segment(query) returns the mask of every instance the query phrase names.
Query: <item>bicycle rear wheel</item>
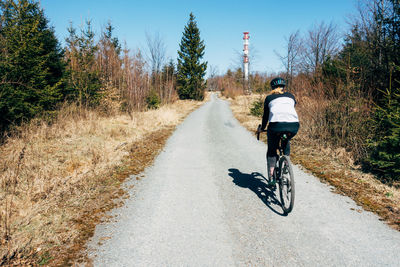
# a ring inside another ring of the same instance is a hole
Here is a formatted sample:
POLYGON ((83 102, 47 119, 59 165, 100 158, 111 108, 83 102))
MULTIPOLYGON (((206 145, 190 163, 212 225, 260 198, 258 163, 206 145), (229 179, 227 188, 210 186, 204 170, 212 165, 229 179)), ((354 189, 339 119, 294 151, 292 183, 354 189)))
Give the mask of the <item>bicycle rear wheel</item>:
POLYGON ((279 189, 281 201, 281 205, 283 210, 286 214, 290 213, 293 209, 295 196, 295 189, 294 176, 292 168, 292 165, 288 156, 282 156, 279 161, 280 170, 279 177, 279 189))

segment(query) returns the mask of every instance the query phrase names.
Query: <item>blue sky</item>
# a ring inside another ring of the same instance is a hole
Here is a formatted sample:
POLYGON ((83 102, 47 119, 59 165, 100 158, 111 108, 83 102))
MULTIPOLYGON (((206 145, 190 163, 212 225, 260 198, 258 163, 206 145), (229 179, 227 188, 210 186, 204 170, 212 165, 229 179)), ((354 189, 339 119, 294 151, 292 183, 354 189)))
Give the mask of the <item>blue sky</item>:
POLYGON ((251 71, 266 72, 276 72, 282 69, 280 62, 274 51, 284 53, 285 38, 298 29, 304 34, 314 24, 322 21, 335 23, 344 34, 348 29, 346 22, 350 16, 356 14, 356 0, 313 0, 303 1, 289 0, 285 1, 267 0, 249 0, 245 1, 229 0, 216 1, 204 0, 171 0, 167 1, 155 0, 115 0, 111 1, 103 0, 39 0, 51 25, 55 27, 57 36, 62 43, 67 35, 67 27, 71 21, 77 28, 82 25, 86 19, 91 19, 97 36, 99 35, 102 27, 110 20, 115 28, 115 34, 122 42, 126 41, 129 48, 133 50, 137 48, 146 49, 145 33, 154 34, 158 32, 163 39, 167 47, 167 57, 176 60, 179 45, 184 27, 188 20, 190 12, 194 13, 203 39, 206 45, 204 60, 208 61, 209 65, 215 66, 221 74, 228 69, 237 66, 237 52, 242 52, 243 42, 243 31, 250 31, 250 45, 257 50, 257 57, 251 64, 251 71))

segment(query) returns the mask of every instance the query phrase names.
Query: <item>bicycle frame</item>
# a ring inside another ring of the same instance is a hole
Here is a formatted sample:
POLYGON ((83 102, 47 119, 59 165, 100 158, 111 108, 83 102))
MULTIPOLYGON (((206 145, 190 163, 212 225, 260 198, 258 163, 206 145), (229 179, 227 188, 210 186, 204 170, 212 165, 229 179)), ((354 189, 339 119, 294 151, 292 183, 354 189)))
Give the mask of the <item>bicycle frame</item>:
MULTIPOLYGON (((295 195, 295 191, 294 176, 289 156, 284 155, 284 150, 291 135, 291 133, 287 132, 279 133, 279 142, 278 147, 279 153, 273 175, 272 179, 279 184, 279 190, 281 201, 281 205, 283 210, 286 215, 291 212, 293 208, 295 195), (282 175, 285 175, 284 179, 282 175), (286 175, 289 175, 287 178, 286 175), (281 173, 283 170, 283 174, 281 173), (283 143, 286 142, 286 144, 283 143)), ((256 133, 257 135, 257 140, 259 140, 260 133, 266 131, 261 131, 261 125, 259 125, 256 133)))

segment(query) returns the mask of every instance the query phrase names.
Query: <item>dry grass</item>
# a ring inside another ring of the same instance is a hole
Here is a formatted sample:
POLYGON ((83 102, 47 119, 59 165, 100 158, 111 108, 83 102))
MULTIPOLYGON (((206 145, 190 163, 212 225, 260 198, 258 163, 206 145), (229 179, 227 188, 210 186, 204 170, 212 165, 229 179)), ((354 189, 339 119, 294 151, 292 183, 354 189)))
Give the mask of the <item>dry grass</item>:
POLYGON ((244 89, 241 87, 226 87, 222 92, 221 90, 221 94, 225 97, 229 98, 234 99, 239 96, 242 95, 244 95, 244 89))
POLYGON ((249 114, 251 106, 254 101, 262 99, 263 102, 266 96, 267 95, 261 95, 254 94, 245 96, 244 95, 236 96, 235 99, 228 99, 231 103, 231 108, 235 116, 241 123, 244 126, 251 131, 255 131, 257 129, 257 125, 261 123, 261 119, 253 116, 249 114))
MULTIPOLYGON (((308 107, 306 108, 300 106, 298 110, 301 121, 301 127, 299 133, 293 140, 292 153, 292 160, 296 163, 301 165, 325 182, 335 187, 337 193, 343 194, 349 196, 365 209, 376 213, 388 224, 395 229, 400 230, 400 189, 383 184, 372 175, 364 173, 360 170, 360 166, 355 165, 353 160, 351 154, 342 148, 337 149, 326 146, 322 146, 314 141, 317 136, 312 135, 316 132, 313 128, 318 126, 318 116, 313 116, 315 121, 303 121, 304 118, 310 117, 311 113, 316 112, 322 103, 316 103, 308 100, 308 107)), ((250 115, 249 110, 252 103, 260 98, 264 100, 265 96, 255 95, 249 96, 238 96, 233 100, 231 100, 231 107, 236 118, 250 131, 255 131, 261 119, 250 115)))
POLYGON ((125 115, 118 115, 110 117, 102 117, 93 111, 64 110, 53 125, 32 123, 24 127, 18 137, 9 138, 5 144, 0 147, 0 231, 1 236, 0 257, 0 265, 12 262, 42 264, 48 263, 52 265, 65 264, 70 260, 69 256, 80 251, 85 242, 93 233, 94 227, 99 221, 103 213, 116 205, 113 199, 125 193, 119 187, 128 174, 140 172, 153 160, 176 125, 180 123, 187 114, 202 103, 200 102, 178 101, 173 104, 164 106, 157 110, 133 113, 131 118, 125 115))

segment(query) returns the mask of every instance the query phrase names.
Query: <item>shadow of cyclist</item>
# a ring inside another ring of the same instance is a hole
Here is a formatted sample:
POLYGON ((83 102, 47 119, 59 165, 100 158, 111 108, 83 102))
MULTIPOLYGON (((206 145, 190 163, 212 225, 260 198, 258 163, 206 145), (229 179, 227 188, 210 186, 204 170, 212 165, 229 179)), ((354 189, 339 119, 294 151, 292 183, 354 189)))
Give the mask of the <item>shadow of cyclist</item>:
POLYGON ((275 213, 282 216, 286 216, 286 214, 282 211, 280 203, 275 194, 276 188, 275 186, 269 186, 268 181, 263 175, 257 172, 254 172, 250 174, 240 172, 239 170, 234 168, 229 168, 229 176, 233 178, 233 182, 238 186, 245 188, 249 188, 252 191, 262 200, 265 205, 275 213))

